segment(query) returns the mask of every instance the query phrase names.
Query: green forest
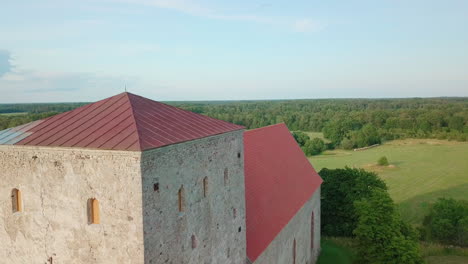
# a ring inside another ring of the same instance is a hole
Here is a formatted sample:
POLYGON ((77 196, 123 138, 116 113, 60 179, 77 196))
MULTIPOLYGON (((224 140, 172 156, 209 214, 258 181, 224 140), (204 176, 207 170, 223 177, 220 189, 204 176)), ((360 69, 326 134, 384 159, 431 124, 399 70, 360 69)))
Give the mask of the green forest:
MULTIPOLYGON (((330 141, 325 148, 342 148, 346 149, 359 148, 395 139, 412 138, 430 138, 468 141, 468 98, 409 98, 407 99, 320 99, 298 100, 254 101, 184 102, 167 102, 170 104, 191 111, 244 126, 251 129, 283 122, 288 126, 291 131, 300 131, 323 132, 325 138, 330 141)), ((0 130, 43 118, 84 105, 84 103, 56 103, 54 104, 16 104, 0 105, 0 130)))
POLYGON ((302 131, 323 132, 325 137, 330 140, 334 147, 339 146, 347 148, 363 147, 389 140, 407 138, 433 138, 466 141, 468 137, 468 98, 412 98, 408 99, 327 99, 305 100, 275 101, 265 101, 210 103, 173 103, 175 105, 191 111, 245 126, 248 130, 281 122, 285 122, 291 131, 302 131))
POLYGON ((46 118, 59 113, 69 111, 85 104, 86 103, 42 103, 40 104, 0 104, 0 130, 21 125, 29 122, 37 120, 46 118))

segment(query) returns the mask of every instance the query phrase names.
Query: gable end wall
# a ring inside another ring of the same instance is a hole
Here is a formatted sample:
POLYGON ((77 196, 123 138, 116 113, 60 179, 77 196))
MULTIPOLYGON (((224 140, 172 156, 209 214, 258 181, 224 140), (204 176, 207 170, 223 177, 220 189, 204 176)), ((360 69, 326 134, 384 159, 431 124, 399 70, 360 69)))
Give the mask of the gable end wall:
POLYGON ((231 132, 143 152, 142 161, 143 185, 142 183, 145 256, 145 263, 181 263, 188 264, 211 263, 236 264, 245 263, 246 255, 245 196, 244 169, 243 130, 231 132), (184 211, 179 213, 178 194, 179 190, 183 185, 184 191, 184 211), (208 180, 208 190, 205 198, 203 189, 205 176, 208 180), (226 185, 224 173, 227 168, 228 174, 226 185), (155 191, 155 184, 159 185, 159 191, 155 191))

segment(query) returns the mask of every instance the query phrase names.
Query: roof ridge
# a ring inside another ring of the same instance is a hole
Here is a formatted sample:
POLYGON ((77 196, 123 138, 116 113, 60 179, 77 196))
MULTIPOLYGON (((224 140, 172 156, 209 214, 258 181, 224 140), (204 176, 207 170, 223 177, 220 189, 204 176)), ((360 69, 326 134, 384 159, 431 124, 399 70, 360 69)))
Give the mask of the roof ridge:
POLYGON ((279 123, 270 125, 258 128, 247 130, 246 129, 245 133, 252 132, 250 133, 262 131, 266 129, 269 129, 273 127, 283 127, 283 126, 289 129, 285 123, 286 122, 281 122, 279 123))
POLYGON ((133 124, 137 133, 137 139, 138 149, 143 150, 142 145, 142 136, 141 132, 137 123, 137 119, 135 113, 135 107, 133 103, 132 99, 130 95, 135 96, 135 95, 128 92, 124 92, 124 93, 128 100, 130 105, 131 115, 131 116, 133 120, 133 124))

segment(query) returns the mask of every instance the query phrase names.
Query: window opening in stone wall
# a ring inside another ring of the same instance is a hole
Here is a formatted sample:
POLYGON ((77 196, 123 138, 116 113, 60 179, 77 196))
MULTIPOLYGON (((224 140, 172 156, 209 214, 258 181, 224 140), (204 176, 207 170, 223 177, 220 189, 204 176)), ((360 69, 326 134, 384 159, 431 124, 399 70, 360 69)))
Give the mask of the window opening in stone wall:
POLYGON ((314 212, 312 212, 311 221, 311 249, 315 248, 314 247, 314 212))
POLYGON ((88 200, 88 205, 89 209, 88 210, 88 215, 89 223, 92 224, 100 224, 100 208, 98 199, 92 198, 88 200))
POLYGON ((12 204, 12 209, 13 213, 17 212, 21 212, 23 207, 22 204, 22 195, 20 190, 15 188, 16 189, 13 189, 11 194, 12 204))
POLYGON ((193 236, 192 234, 191 239, 192 249, 195 249, 197 246, 197 240, 194 234, 193 236))
POLYGON ((294 238, 293 247, 293 264, 297 263, 296 262, 296 241, 294 238))
POLYGON ((159 192, 159 183, 155 183, 153 186, 153 190, 156 192, 159 192))
POLYGON ((203 193, 204 197, 207 197, 208 193, 208 177, 205 177, 203 180, 203 193))
POLYGON ((224 184, 227 185, 229 180, 229 173, 228 168, 225 168, 224 173, 224 184))
POLYGON ((183 186, 179 189, 178 194, 178 206, 179 212, 183 212, 185 209, 185 197, 184 190, 183 186))

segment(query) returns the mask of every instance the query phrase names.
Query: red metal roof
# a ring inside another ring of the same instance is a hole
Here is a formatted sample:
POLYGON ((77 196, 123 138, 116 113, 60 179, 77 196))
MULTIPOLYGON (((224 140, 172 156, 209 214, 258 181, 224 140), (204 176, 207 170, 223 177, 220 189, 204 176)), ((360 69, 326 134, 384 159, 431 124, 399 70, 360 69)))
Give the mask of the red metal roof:
POLYGON ((123 93, 46 119, 16 128, 0 131, 0 137, 6 138, 0 144, 7 144, 39 146, 75 147, 114 150, 122 150, 141 151, 228 132, 242 129, 244 127, 184 110, 129 93, 123 93))
POLYGON ((322 180, 310 163, 292 136, 285 124, 280 124, 247 131, 244 134, 246 202, 247 255, 251 261, 255 261, 286 225, 309 199, 321 184, 322 180))

